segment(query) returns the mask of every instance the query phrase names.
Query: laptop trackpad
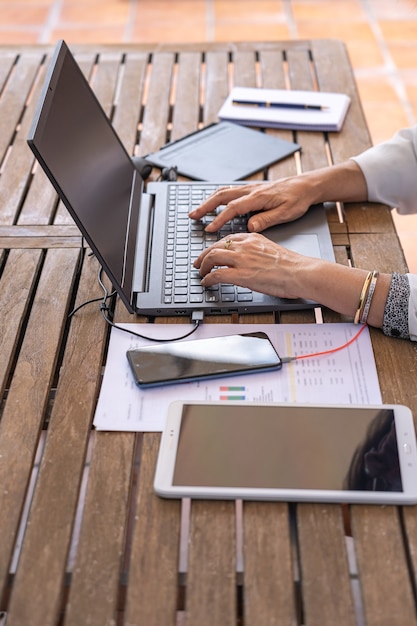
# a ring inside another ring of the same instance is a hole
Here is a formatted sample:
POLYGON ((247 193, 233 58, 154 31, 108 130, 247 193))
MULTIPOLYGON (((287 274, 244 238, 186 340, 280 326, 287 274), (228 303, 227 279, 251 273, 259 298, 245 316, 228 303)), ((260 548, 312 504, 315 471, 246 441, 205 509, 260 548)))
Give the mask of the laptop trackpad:
POLYGON ((274 238, 275 242, 290 250, 310 257, 321 258, 322 256, 320 251, 319 240, 317 234, 300 234, 279 238, 274 238))

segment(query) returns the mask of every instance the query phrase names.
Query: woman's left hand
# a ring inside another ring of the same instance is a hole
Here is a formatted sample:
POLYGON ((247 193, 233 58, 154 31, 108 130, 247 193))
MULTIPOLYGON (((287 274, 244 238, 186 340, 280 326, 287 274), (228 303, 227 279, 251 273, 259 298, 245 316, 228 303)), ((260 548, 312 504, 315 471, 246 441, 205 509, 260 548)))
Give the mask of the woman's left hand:
POLYGON ((290 298, 305 297, 298 290, 297 280, 298 270, 307 263, 318 261, 291 251, 271 241, 263 235, 256 233, 241 233, 223 238, 205 250, 194 262, 194 267, 200 270, 200 274, 203 278, 201 282, 204 287, 210 287, 219 283, 233 284, 270 295, 280 297, 290 298))

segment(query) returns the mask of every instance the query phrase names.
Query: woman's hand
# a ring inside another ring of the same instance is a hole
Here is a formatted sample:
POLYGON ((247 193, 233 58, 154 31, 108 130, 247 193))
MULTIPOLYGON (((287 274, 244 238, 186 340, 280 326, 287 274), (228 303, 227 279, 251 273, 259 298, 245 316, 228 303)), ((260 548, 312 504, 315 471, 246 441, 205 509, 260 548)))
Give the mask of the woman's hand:
POLYGON ((233 284, 253 290, 274 296, 289 298, 309 297, 299 291, 303 288, 298 284, 297 277, 304 265, 321 263, 318 259, 303 256, 274 243, 261 234, 253 233, 242 233, 227 237, 217 242, 203 252, 194 262, 194 266, 199 269, 202 277, 202 285, 207 288, 219 283, 233 284))
POLYGON ((256 183, 245 185, 240 185, 220 188, 199 207, 190 213, 189 217, 193 219, 201 219, 205 214, 213 212, 218 206, 226 206, 206 228, 207 232, 214 232, 218 230, 227 222, 238 216, 252 212, 256 213, 248 220, 248 231, 253 232, 259 232, 273 225, 294 220, 304 214, 311 205, 303 177, 292 177, 268 183, 256 183))
MULTIPOLYGON (((225 237, 208 248, 195 260, 194 265, 200 271, 202 285, 207 288, 220 283, 233 284, 273 296, 292 299, 302 298, 316 302, 342 314, 354 317, 364 281, 368 273, 367 270, 346 266, 336 263, 302 255, 287 249, 271 241, 265 236, 255 233, 241 233, 225 237)), ((380 274, 377 283, 368 318, 368 323, 381 328, 385 305, 391 278, 391 274, 380 274)))
POLYGON ((227 222, 237 216, 254 212, 248 222, 248 232, 260 232, 274 225, 295 220, 303 215, 311 205, 321 202, 344 201, 354 202, 367 200, 367 191, 366 182, 362 172, 355 161, 351 160, 340 164, 327 167, 268 183, 254 183, 220 188, 199 207, 188 214, 191 219, 199 219, 221 206, 225 207, 205 229, 209 232, 216 232, 227 222))

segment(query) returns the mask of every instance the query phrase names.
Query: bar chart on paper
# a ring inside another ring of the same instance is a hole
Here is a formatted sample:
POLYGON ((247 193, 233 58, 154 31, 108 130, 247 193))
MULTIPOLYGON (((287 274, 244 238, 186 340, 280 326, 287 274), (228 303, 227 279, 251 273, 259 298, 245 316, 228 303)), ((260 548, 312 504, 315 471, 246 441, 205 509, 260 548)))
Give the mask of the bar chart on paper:
POLYGON ((219 400, 224 401, 242 401, 246 400, 246 387, 241 385, 221 385, 219 388, 219 400))

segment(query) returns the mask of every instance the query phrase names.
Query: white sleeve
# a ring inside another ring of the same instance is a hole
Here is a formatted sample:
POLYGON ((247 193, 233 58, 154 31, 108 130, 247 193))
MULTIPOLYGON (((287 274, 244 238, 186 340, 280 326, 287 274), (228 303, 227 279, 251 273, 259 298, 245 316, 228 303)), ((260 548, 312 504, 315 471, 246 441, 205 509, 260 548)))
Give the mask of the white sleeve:
POLYGON ((380 202, 398 210, 399 213, 417 213, 417 126, 412 127, 400 130, 392 139, 375 146, 354 157, 355 162, 359 165, 365 177, 368 191, 368 201, 373 202, 380 202))
POLYGON ((417 342, 417 274, 407 274, 408 279, 410 287, 410 294, 408 316, 408 320, 410 339, 417 342))

